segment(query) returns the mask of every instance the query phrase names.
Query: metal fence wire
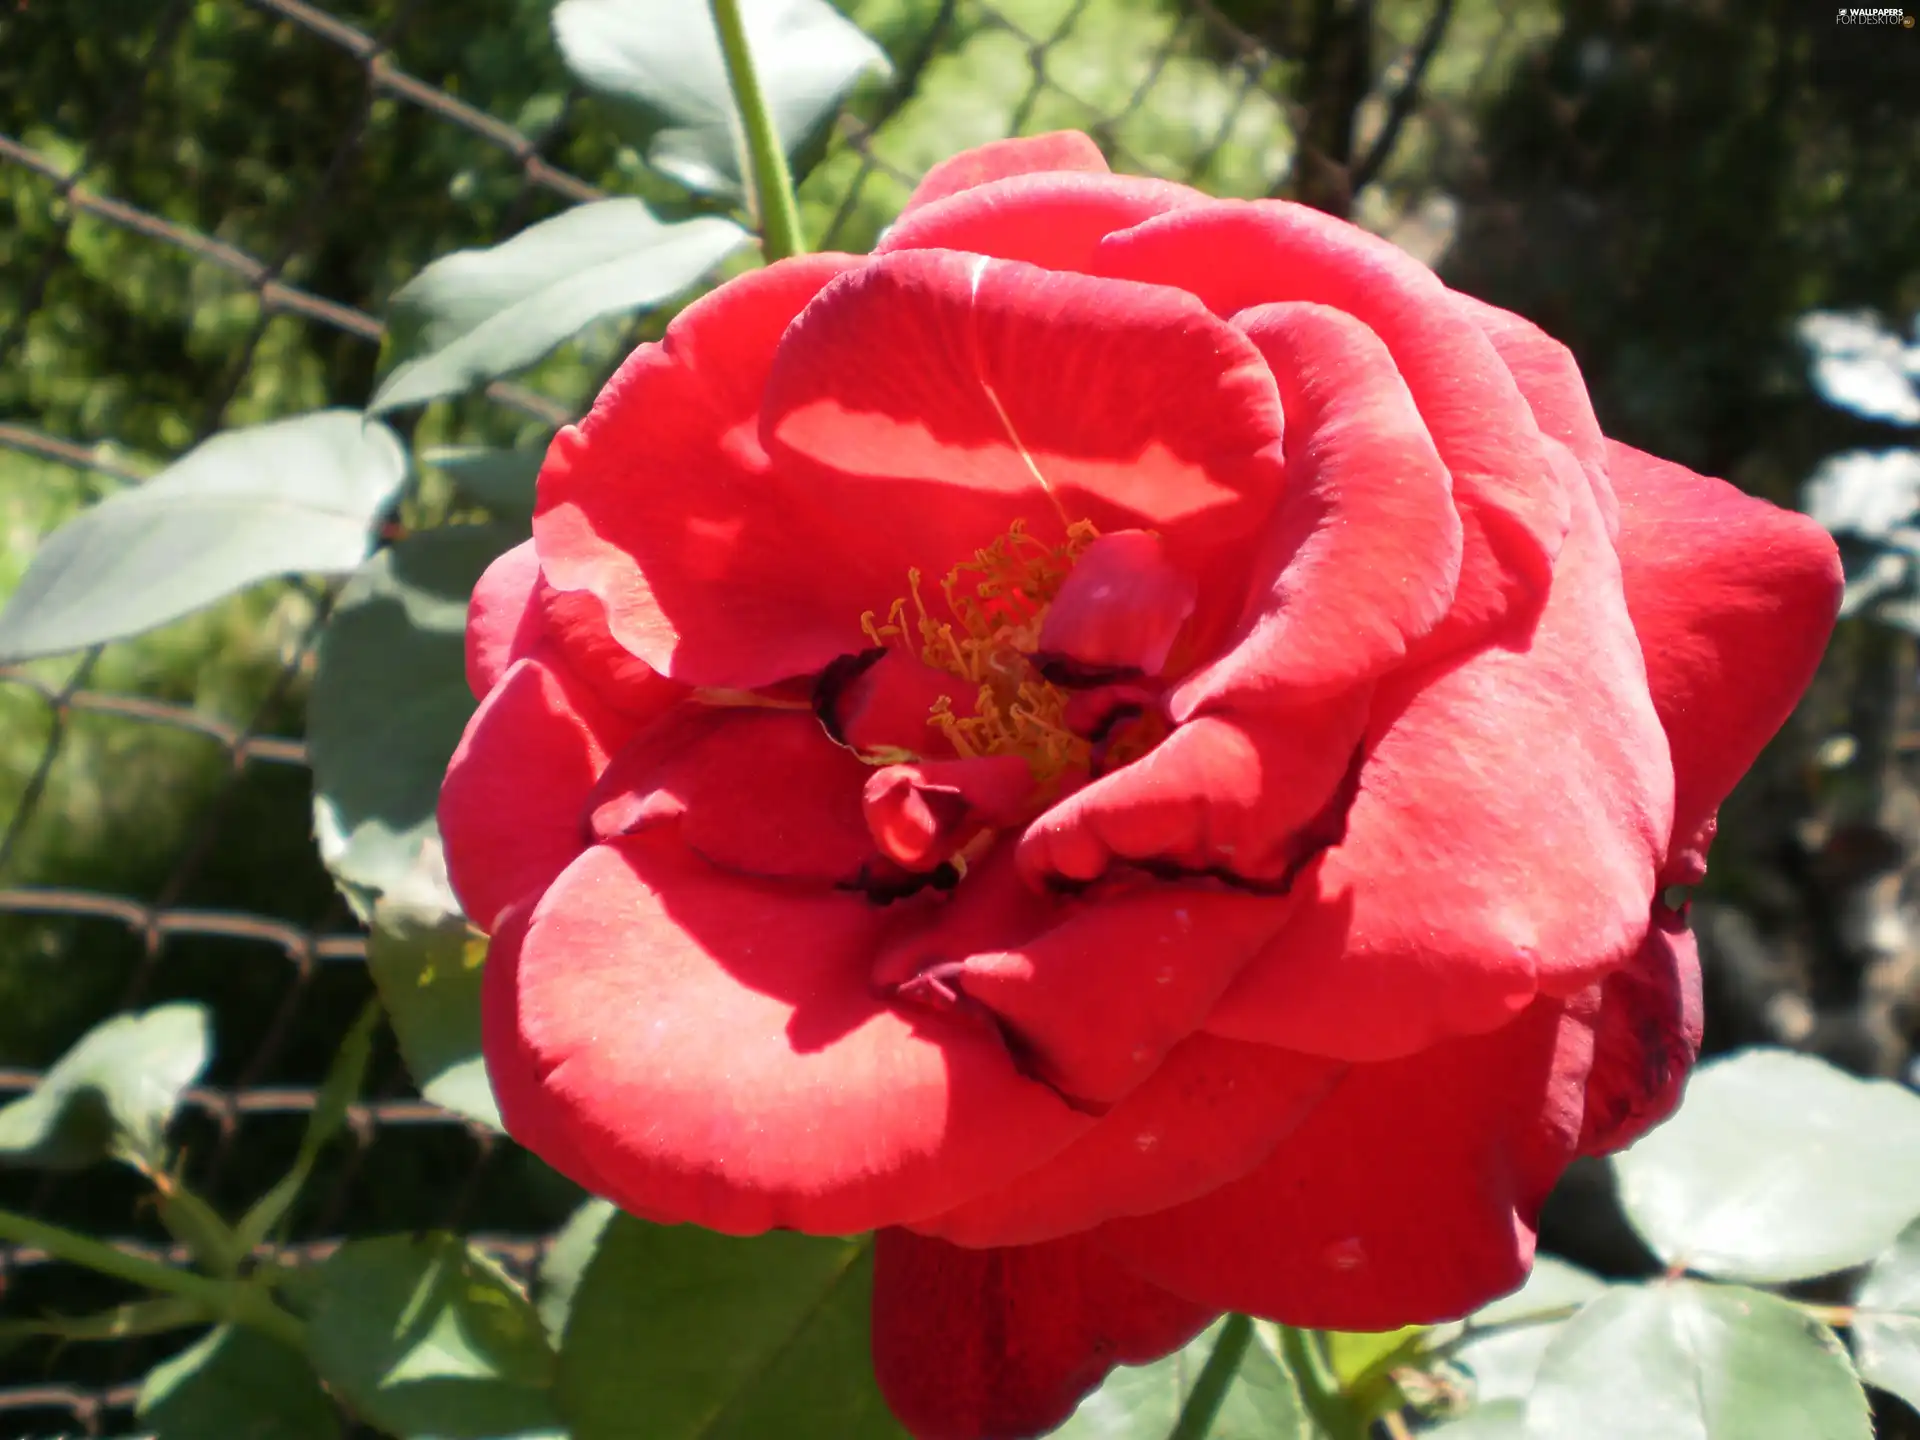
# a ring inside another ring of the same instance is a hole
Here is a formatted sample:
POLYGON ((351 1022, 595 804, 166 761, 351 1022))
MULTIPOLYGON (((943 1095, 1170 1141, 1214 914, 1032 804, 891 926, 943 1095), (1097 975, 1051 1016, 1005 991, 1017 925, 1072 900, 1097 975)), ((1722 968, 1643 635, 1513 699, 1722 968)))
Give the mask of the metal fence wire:
MULTIPOLYGON (((366 398, 378 363, 385 297, 435 254, 499 240, 569 204, 648 187, 607 103, 572 87, 549 37, 547 0, 179 0, 133 9, 103 0, 18 0, 0 19, 0 588, 11 587, 39 538, 85 503, 141 479, 219 428, 366 398)), ((62 659, 0 667, 0 1103, 25 1090, 72 1039, 112 1012, 190 996, 213 1011, 216 1060, 176 1128, 191 1183, 236 1210, 285 1170, 334 1048, 369 992, 362 934, 322 873, 312 846, 301 705, 331 587, 289 580, 137 640, 62 659)), ((817 246, 864 248, 930 162, 968 142, 1065 126, 1087 128, 1125 169, 1239 194, 1309 193, 1421 251, 1445 242, 1444 176, 1490 86, 1555 19, 1552 0, 1279 3, 1263 0, 901 0, 846 7, 888 47, 896 68, 855 95, 801 191, 817 246)), ((338 1236, 443 1226, 468 1230, 522 1274, 577 1197, 514 1149, 417 1099, 390 1047, 378 1053, 372 1085, 296 1213, 294 1248, 317 1254, 338 1236)), ((140 1378, 177 1340, 58 1346, 34 1342, 0 1354, 0 1435, 128 1434, 140 1378)), ((448 438, 508 439, 572 417, 643 322, 564 362, 446 408, 448 438)), ((0 1173, 0 1201, 154 1255, 170 1252, 136 1177, 107 1166, 66 1178, 0 1173)), ((0 1288, 9 1318, 83 1313, 123 1298, 109 1285, 26 1248, 0 1249, 0 1288)))

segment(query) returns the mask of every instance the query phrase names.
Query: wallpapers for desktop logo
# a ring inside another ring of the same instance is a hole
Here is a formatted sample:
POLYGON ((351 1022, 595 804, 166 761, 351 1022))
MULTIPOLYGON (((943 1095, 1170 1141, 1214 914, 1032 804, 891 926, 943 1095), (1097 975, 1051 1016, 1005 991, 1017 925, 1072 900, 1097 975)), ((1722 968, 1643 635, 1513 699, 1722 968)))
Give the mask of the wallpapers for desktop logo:
POLYGON ((1915 19, 1901 8, 1885 7, 1840 7, 1836 14, 1836 24, 1854 26, 1889 26, 1910 29, 1915 27, 1915 19))

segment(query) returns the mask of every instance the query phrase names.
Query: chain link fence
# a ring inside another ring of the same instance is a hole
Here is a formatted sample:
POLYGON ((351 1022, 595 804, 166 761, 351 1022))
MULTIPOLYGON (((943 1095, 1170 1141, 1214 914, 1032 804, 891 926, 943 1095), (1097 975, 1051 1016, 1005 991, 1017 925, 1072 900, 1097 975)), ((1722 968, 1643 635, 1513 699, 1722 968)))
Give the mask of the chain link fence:
MULTIPOLYGON (((224 427, 366 398, 378 362, 385 297, 435 254, 501 239, 570 204, 634 190, 658 200, 606 103, 571 86, 546 33, 546 0, 177 0, 133 11, 90 0, 21 0, 0 23, 0 107, 0 588, 14 584, 38 540, 62 520, 224 427)), ((178 1126, 189 1180, 218 1204, 242 1206, 286 1168, 334 1048, 369 992, 363 936, 312 852, 301 711, 331 587, 290 580, 139 639, 70 658, 0 667, 0 1102, 24 1091, 76 1035, 112 1012, 188 996, 213 1009, 217 1058, 178 1126)), ((1553 0, 1290 4, 1160 0, 896 0, 847 7, 890 51, 896 68, 855 97, 801 190, 816 246, 864 249, 930 163, 968 143, 1063 126, 1089 129, 1123 168, 1244 195, 1308 193, 1434 258, 1448 241, 1447 177, 1471 151, 1476 114, 1516 58, 1557 23, 1553 0)), ((576 1197, 512 1147, 415 1098, 391 1047, 297 1215, 295 1248, 312 1253, 340 1235, 435 1227, 467 1229, 522 1275, 576 1197)), ((0 1351, 0 1435, 126 1434, 139 1378, 164 1341, 0 1351)), ((617 355, 659 321, 618 326, 484 396, 438 407, 436 439, 526 439, 579 413, 617 355)), ((97 1170, 59 1179, 0 1173, 1 1202, 154 1255, 174 1255, 133 1177, 97 1170)), ((107 1284, 17 1247, 0 1253, 6 1315, 79 1314, 121 1297, 107 1284)))

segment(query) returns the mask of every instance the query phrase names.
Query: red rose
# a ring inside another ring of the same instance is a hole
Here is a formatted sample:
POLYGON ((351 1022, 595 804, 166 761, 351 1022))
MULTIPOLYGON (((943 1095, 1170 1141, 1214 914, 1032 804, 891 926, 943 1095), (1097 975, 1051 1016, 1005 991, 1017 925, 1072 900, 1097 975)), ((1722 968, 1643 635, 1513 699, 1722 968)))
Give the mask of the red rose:
POLYGON ((532 542, 500 559, 474 593, 468 643, 478 709, 448 774, 439 811, 455 888, 494 941, 486 975, 486 1059, 509 1131, 568 1175, 643 1217, 733 1231, 880 1232, 875 1362, 894 1408, 922 1436, 1026 1435, 1056 1423, 1111 1364, 1165 1353, 1228 1307, 1301 1325, 1368 1330, 1459 1315, 1522 1280, 1541 1201, 1572 1157, 1616 1149, 1670 1111, 1700 1039, 1695 945, 1662 889, 1699 880, 1718 804, 1801 694, 1830 629, 1841 584, 1835 547, 1811 522, 1602 437, 1569 352, 1524 321, 1454 293, 1386 241, 1298 205, 1214 201, 1184 187, 1109 174, 1089 140, 1067 134, 987 146, 935 169, 874 255, 795 258, 725 284, 640 348, 545 461, 532 542))

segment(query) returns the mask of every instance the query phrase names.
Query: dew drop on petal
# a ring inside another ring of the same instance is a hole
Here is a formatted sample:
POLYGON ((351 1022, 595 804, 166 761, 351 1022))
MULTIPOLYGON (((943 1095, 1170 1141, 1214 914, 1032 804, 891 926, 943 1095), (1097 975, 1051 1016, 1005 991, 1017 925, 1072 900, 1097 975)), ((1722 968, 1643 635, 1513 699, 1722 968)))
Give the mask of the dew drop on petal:
POLYGON ((1359 1237, 1348 1237, 1328 1245, 1324 1253, 1329 1266, 1337 1270, 1350 1272, 1358 1269, 1366 1263, 1366 1251, 1359 1237))

